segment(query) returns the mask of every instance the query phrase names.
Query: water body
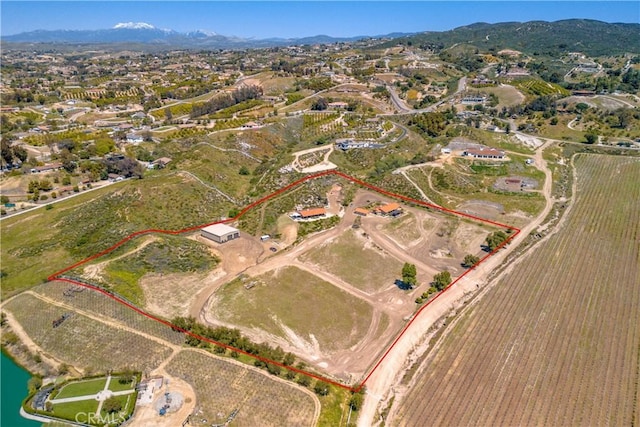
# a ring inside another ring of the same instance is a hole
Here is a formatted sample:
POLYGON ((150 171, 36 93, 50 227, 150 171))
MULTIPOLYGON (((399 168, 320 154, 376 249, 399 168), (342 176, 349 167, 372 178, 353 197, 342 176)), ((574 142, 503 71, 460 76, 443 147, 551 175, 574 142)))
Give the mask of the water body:
POLYGON ((42 423, 22 418, 19 413, 22 401, 28 394, 28 380, 32 377, 29 373, 2 352, 1 356, 0 373, 0 425, 3 427, 40 427, 42 423))

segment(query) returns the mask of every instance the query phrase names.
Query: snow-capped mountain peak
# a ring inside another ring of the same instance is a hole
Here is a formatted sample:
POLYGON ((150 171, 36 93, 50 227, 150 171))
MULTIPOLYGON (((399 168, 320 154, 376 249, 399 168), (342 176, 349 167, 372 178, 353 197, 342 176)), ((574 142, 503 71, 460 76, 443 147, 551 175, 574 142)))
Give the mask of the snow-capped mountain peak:
POLYGON ((210 37, 218 35, 218 34, 212 31, 200 29, 196 31, 210 37))
POLYGON ((117 24, 112 28, 117 29, 154 29, 156 28, 152 25, 147 23, 141 22, 127 22, 123 23, 119 23, 117 24))

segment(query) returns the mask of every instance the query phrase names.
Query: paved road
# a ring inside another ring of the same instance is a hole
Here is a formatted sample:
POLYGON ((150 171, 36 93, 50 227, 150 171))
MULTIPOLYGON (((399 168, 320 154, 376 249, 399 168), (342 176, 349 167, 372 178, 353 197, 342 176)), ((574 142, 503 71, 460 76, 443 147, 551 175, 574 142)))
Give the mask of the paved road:
POLYGON ((399 97, 395 89, 390 85, 386 86, 391 96, 391 100, 394 105, 399 111, 398 113, 390 114, 380 114, 383 115, 396 115, 413 114, 429 112, 433 112, 440 106, 462 92, 466 90, 467 78, 463 76, 458 82, 458 86, 455 92, 443 98, 434 104, 422 109, 414 109, 407 106, 399 97))

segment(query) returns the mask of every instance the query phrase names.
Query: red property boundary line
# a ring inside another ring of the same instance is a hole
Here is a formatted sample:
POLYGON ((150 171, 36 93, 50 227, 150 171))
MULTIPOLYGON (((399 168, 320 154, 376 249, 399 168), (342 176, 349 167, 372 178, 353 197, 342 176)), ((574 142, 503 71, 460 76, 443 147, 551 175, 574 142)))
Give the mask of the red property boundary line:
POLYGON ((432 303, 440 297, 464 277, 507 244, 522 231, 515 227, 446 208, 391 192, 335 170, 331 170, 304 177, 250 204, 241 210, 235 217, 202 225, 190 227, 179 230, 148 229, 135 232, 108 248, 61 270, 49 276, 46 281, 62 281, 94 290, 106 296, 144 316, 191 337, 240 353, 260 361, 274 365, 336 386, 354 392, 362 390, 366 383, 421 313, 432 303), (66 277, 60 277, 65 273, 84 264, 110 253, 127 242, 139 236, 153 233, 175 235, 195 231, 210 225, 235 221, 257 206, 290 190, 307 181, 331 175, 340 177, 360 186, 390 197, 410 203, 504 228, 511 232, 510 236, 495 249, 483 257, 475 264, 467 269, 450 284, 421 307, 406 324, 392 343, 369 372, 361 383, 354 386, 349 386, 328 378, 263 357, 193 333, 177 326, 168 321, 153 315, 105 289, 66 277))

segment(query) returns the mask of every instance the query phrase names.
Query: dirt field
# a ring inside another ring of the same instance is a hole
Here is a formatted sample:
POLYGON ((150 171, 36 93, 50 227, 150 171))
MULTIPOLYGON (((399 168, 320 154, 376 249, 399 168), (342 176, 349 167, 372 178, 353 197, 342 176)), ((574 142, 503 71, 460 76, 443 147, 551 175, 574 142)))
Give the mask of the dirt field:
MULTIPOLYGON (((376 193, 359 190, 348 208, 342 213, 342 221, 334 228, 309 236, 303 243, 280 250, 283 241, 274 242, 278 247, 278 252, 258 259, 258 263, 241 271, 243 279, 231 280, 237 275, 229 274, 217 280, 216 285, 202 291, 190 313, 205 322, 240 328, 244 334, 257 341, 268 341, 296 354, 326 372, 351 383, 366 372, 417 307, 414 300, 427 289, 434 274, 444 269, 451 271, 454 276, 462 272, 461 262, 466 253, 481 254, 481 245, 489 229, 446 215, 405 206, 405 215, 395 219, 371 215, 360 219, 360 229, 352 229, 356 217, 352 211, 357 207, 376 202, 389 202, 376 193), (401 290, 397 283, 404 262, 414 263, 418 271, 418 287, 411 291, 401 290), (205 295, 210 295, 202 306, 205 295)), ((242 254, 226 244, 216 246, 222 259, 231 259, 242 254)), ((280 217, 279 226, 293 235, 295 223, 280 217)), ((335 206, 337 186, 328 196, 335 206)))
POLYGON ((244 282, 236 281, 227 284, 217 292, 215 301, 211 306, 211 312, 215 318, 230 324, 252 328, 259 328, 277 336, 285 336, 304 347, 329 350, 353 346, 366 332, 372 316, 372 309, 370 305, 308 272, 296 267, 289 266, 280 268, 263 275, 250 278, 244 282))
POLYGON ((501 109, 503 107, 509 107, 523 103, 525 100, 525 96, 519 91, 515 87, 508 85, 501 85, 497 87, 492 87, 482 88, 478 91, 489 93, 493 93, 498 97, 499 101, 497 108, 501 109))
POLYGON ((640 247, 637 236, 640 232, 640 212, 636 203, 640 198, 640 161, 631 159, 589 155, 576 157, 577 173, 577 196, 561 229, 541 243, 539 247, 511 268, 507 274, 451 326, 423 364, 400 405, 392 409, 390 425, 633 425, 638 422, 640 413, 638 402, 640 364, 640 247), (438 405, 430 404, 437 395, 438 405))
POLYGON ((402 263, 370 241, 362 231, 349 230, 335 239, 327 240, 317 247, 300 258, 301 261, 314 264, 319 268, 337 276, 357 288, 369 293, 373 293, 394 285, 402 268, 402 263))

